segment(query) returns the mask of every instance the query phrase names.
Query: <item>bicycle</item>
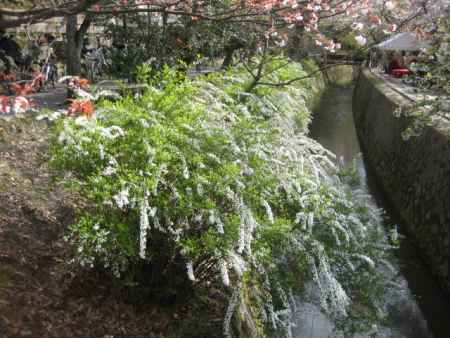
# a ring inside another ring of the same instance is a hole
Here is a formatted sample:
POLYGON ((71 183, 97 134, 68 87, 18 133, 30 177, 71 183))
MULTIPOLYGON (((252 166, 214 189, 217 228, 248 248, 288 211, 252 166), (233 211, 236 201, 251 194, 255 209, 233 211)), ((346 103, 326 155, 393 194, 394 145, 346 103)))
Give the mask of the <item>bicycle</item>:
POLYGON ((38 91, 46 87, 47 83, 51 83, 54 89, 56 84, 58 74, 55 62, 53 53, 52 46, 56 40, 53 40, 48 46, 48 54, 45 60, 41 65, 41 69, 40 76, 38 75, 37 81, 40 81, 40 85, 38 91))
POLYGON ((103 47, 101 47, 97 49, 93 51, 92 51, 86 55, 86 65, 88 78, 93 82, 102 75, 103 72, 107 64, 103 51, 103 47))
POLYGON ((57 69, 55 64, 53 60, 49 59, 43 64, 42 68, 41 73, 43 77, 43 81, 42 88, 44 88, 47 83, 51 83, 54 89, 57 81, 57 69))

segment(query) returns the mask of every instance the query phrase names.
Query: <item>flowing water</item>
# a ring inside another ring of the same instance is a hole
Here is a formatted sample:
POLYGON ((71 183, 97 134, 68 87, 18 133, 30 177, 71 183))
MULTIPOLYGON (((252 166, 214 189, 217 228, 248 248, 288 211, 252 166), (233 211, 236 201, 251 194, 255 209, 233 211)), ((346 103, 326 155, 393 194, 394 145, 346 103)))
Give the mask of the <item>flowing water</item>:
MULTIPOLYGON (((387 324, 370 335, 357 335, 357 337, 423 338, 450 338, 450 306, 423 263, 418 256, 415 248, 408 239, 404 237, 399 248, 396 252, 398 275, 396 282, 400 287, 385 291, 385 309, 389 314, 387 324)), ((332 86, 327 89, 314 113, 314 120, 311 126, 310 135, 326 148, 330 150, 346 165, 351 165, 354 160, 357 169, 362 179, 363 188, 372 195, 374 204, 387 211, 384 220, 385 224, 399 224, 394 214, 389 209, 370 172, 370 168, 366 168, 360 149, 353 121, 352 106, 352 87, 332 86)), ((296 322, 297 327, 294 331, 294 336, 298 338, 318 338, 335 337, 332 323, 320 310, 315 304, 303 302, 298 307, 302 309, 298 314, 296 322)))

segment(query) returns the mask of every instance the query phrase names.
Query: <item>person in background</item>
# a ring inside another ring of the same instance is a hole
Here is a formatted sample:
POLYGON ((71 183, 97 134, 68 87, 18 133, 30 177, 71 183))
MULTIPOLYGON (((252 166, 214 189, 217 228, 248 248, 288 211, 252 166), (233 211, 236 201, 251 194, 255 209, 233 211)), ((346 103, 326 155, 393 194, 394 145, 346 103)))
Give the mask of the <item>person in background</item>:
POLYGON ((401 68, 405 68, 405 61, 406 55, 406 51, 402 51, 399 55, 400 55, 399 60, 399 61, 401 68))
POLYGON ((48 44, 50 44, 56 39, 54 35, 53 37, 53 35, 49 33, 45 33, 44 36, 47 43, 48 44))
POLYGON ((398 69, 403 68, 404 64, 404 62, 402 54, 398 53, 395 53, 389 65, 389 73, 391 74, 394 69, 398 69))
POLYGON ((410 52, 406 53, 406 54, 404 58, 404 66, 407 68, 409 68, 410 64, 416 61, 416 57, 410 52))
POLYGON ((382 61, 383 69, 386 74, 390 73, 390 60, 393 58, 392 53, 388 52, 383 52, 382 59, 382 61))

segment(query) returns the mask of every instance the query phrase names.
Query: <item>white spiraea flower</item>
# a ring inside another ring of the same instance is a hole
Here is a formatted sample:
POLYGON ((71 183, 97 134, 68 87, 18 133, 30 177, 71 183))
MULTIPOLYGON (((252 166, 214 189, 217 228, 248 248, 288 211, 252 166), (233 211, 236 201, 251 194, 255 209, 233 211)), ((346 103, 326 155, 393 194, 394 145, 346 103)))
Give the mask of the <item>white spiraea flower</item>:
POLYGON ((355 38, 356 42, 361 46, 365 45, 367 43, 367 39, 362 35, 357 35, 355 38))
POLYGON ((110 166, 108 166, 103 170, 102 174, 105 176, 111 176, 116 173, 117 168, 110 166))
POLYGON ((225 261, 222 258, 219 263, 220 274, 221 276, 222 282, 226 287, 230 286, 230 281, 229 277, 228 268, 225 261))
POLYGON ((321 306, 325 311, 338 317, 343 317, 347 316, 347 308, 350 304, 350 299, 342 287, 333 274, 327 258, 323 252, 318 258, 319 262, 318 267, 311 256, 310 260, 310 264, 313 274, 313 278, 317 285, 320 291, 320 300, 321 306))
POLYGON ((99 144, 98 146, 99 150, 99 156, 101 160, 104 160, 105 156, 104 148, 103 144, 99 144))
POLYGON ((108 139, 113 139, 124 136, 126 134, 125 133, 121 127, 117 126, 111 126, 107 128, 100 128, 100 130, 99 131, 102 136, 108 139))
POLYGON ((127 188, 125 188, 122 190, 117 194, 113 196, 113 198, 119 208, 122 209, 130 203, 129 198, 129 189, 127 188))
POLYGON ((194 281, 192 282, 196 281, 194 274, 193 265, 194 264, 190 261, 186 263, 186 267, 187 273, 189 280, 194 281))
POLYGON ((240 278, 247 269, 247 265, 244 259, 239 255, 234 252, 230 251, 228 253, 231 263, 232 266, 234 270, 240 278))
POLYGON ((147 234, 149 227, 149 206, 147 197, 144 196, 140 202, 140 246, 139 255, 141 259, 145 259, 146 255, 147 239, 147 234))
POLYGON ((266 211, 266 214, 270 223, 273 224, 274 222, 274 218, 272 210, 269 204, 266 200, 263 199, 262 201, 262 205, 263 205, 266 211))
POLYGON ((360 254, 354 254, 354 258, 355 257, 361 260, 367 264, 370 268, 375 269, 376 264, 375 263, 371 258, 366 255, 360 254))
POLYGON ((240 288, 239 286, 234 289, 234 290, 229 302, 225 316, 223 326, 223 332, 225 337, 227 338, 231 338, 230 326, 232 317, 235 311, 237 305, 240 299, 240 288))

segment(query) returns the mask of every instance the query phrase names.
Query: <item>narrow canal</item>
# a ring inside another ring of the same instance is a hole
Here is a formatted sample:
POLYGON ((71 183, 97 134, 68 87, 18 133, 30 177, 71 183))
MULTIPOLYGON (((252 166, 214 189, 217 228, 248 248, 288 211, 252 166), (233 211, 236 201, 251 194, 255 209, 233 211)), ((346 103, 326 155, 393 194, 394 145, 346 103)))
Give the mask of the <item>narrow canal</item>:
MULTIPOLYGON (((409 338, 450 338, 450 307, 430 274, 418 256, 414 247, 407 238, 402 238, 400 248, 395 251, 398 273, 395 282, 398 286, 385 291, 385 309, 389 313, 387 323, 371 334, 370 337, 409 338)), ((331 86, 326 91, 314 112, 314 119, 310 129, 311 136, 336 155, 343 165, 355 165, 361 177, 361 188, 371 194, 373 203, 386 211, 384 222, 386 226, 399 224, 394 214, 390 212, 370 172, 370 168, 366 168, 359 145, 353 121, 352 106, 352 99, 353 87, 331 86)), ((318 338, 335 337, 333 326, 325 316, 312 304, 301 304, 307 306, 298 320, 294 336, 300 338, 318 338)), ((357 337, 366 337, 361 335, 357 337)))

